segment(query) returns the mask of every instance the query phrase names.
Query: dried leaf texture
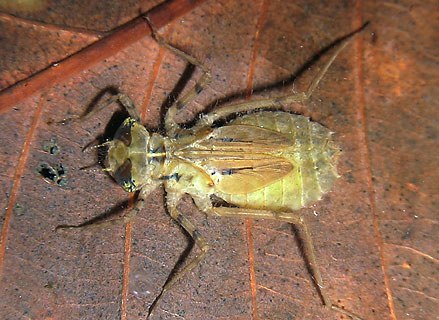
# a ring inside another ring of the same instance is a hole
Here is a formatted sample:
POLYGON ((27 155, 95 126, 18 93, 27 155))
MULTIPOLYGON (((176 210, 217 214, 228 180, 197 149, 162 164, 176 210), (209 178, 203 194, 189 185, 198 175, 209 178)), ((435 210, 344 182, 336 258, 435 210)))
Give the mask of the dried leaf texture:
MULTIPOLYGON (((213 83, 179 117, 180 122, 191 120, 198 112, 232 100, 274 96, 292 91, 292 75, 301 74, 294 86, 296 91, 304 90, 328 54, 308 65, 316 53, 369 20, 372 25, 338 57, 308 103, 286 107, 324 125, 335 133, 336 143, 344 150, 339 160, 339 178, 331 192, 303 212, 307 217, 327 291, 334 301, 366 319, 437 319, 439 254, 438 248, 438 122, 439 50, 437 46, 438 6, 434 1, 392 3, 369 1, 343 3, 314 1, 206 1, 160 32, 172 44, 195 56, 213 71, 213 83)), ((97 160, 93 152, 81 152, 82 147, 104 132, 117 107, 110 108, 83 123, 60 126, 47 123, 74 114, 81 114, 105 91, 116 89, 128 94, 139 108, 144 123, 151 128, 158 128, 163 105, 181 77, 191 73, 186 64, 147 36, 87 69, 14 105, 0 115, 2 180, 0 198, 3 205, 0 254, 0 319, 144 319, 150 305, 188 244, 187 238, 166 214, 163 191, 158 189, 149 198, 140 216, 128 226, 56 234, 53 229, 60 224, 78 224, 106 213, 119 214, 131 204, 128 195, 104 173, 78 169, 97 160), (67 186, 47 184, 35 171, 42 162, 66 167, 67 186), (55 137, 61 152, 54 155, 44 151, 42 145, 55 137)), ((197 209, 189 198, 185 198, 179 208, 197 227, 211 245, 207 258, 160 301, 154 319, 273 319, 340 319, 344 317, 323 308, 292 228, 284 223, 207 217, 197 209)), ((69 19, 62 18, 64 7, 26 12, 4 9, 0 19, 3 29, 0 86, 5 88, 96 41, 101 34, 135 17, 139 8, 143 11, 155 5, 152 1, 141 5, 124 2, 102 10, 71 9, 69 1, 69 19), (12 39, 24 49, 13 49, 12 39)), ((201 72, 195 70, 188 87, 201 72)))
POLYGON ((439 125, 438 93, 439 77, 439 51, 436 44, 439 39, 436 30, 438 25, 439 7, 438 2, 430 1, 420 3, 405 1, 398 4, 384 3, 379 5, 371 3, 365 7, 366 12, 375 12, 373 19, 377 21, 375 42, 370 46, 365 46, 365 70, 364 77, 368 141, 370 150, 371 176, 373 187, 373 207, 378 219, 378 225, 383 241, 383 259, 397 319, 438 319, 439 275, 439 252, 437 244, 439 240, 438 215, 439 184, 437 183, 439 174, 439 125))

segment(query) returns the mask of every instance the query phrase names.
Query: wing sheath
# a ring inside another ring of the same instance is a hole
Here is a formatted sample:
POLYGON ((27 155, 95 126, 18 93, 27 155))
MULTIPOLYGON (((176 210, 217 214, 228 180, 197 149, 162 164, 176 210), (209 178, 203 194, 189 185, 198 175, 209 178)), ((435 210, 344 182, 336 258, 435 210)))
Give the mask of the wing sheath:
POLYGON ((230 125, 217 128, 203 138, 177 151, 175 155, 198 166, 210 175, 218 191, 230 194, 250 193, 271 184, 285 176, 294 168, 293 164, 281 156, 284 150, 291 147, 293 143, 290 139, 281 133, 263 128, 247 125, 230 125))

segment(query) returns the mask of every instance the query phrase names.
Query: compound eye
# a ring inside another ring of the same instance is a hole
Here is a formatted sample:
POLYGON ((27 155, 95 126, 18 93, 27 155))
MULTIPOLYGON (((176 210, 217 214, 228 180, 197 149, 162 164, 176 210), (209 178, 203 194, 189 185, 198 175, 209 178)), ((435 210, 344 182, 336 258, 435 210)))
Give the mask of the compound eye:
POLYGON ((118 128, 114 136, 114 140, 118 140, 123 142, 126 146, 130 146, 131 142, 132 142, 131 127, 130 125, 126 125, 125 122, 118 128))
POLYGON ((122 186, 122 188, 128 192, 132 192, 135 191, 136 187, 135 183, 132 180, 132 165, 130 159, 127 159, 122 165, 118 167, 116 171, 114 172, 113 176, 117 183, 122 186))

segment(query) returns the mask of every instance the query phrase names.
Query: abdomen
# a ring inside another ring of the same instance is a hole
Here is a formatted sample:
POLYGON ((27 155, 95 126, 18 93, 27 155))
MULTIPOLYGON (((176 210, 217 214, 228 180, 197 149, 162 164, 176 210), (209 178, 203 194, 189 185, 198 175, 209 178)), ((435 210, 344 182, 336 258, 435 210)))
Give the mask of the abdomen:
POLYGON ((295 168, 282 178, 265 187, 247 194, 228 194, 219 192, 215 194, 228 202, 237 206, 258 209, 285 210, 295 210, 306 206, 320 199, 324 193, 328 192, 338 177, 336 166, 337 157, 340 151, 331 138, 331 131, 318 123, 311 121, 306 117, 283 112, 264 111, 235 118, 229 125, 235 125, 239 124, 255 126, 276 131, 285 135, 293 141, 291 147, 283 151, 281 156, 293 164, 295 168))

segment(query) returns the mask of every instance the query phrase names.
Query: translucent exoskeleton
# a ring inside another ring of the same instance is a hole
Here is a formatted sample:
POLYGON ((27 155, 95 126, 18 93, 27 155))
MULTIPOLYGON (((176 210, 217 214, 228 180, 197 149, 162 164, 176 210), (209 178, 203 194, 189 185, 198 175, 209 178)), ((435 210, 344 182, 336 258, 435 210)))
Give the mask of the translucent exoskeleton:
MULTIPOLYGON (((166 135, 151 133, 142 125, 136 107, 125 94, 119 93, 98 104, 86 115, 72 120, 84 120, 117 100, 130 114, 117 131, 113 139, 104 143, 109 148, 105 162, 106 170, 127 192, 140 191, 134 208, 118 220, 100 221, 100 225, 127 223, 142 210, 146 198, 156 187, 163 186, 166 192, 166 207, 171 217, 186 230, 202 252, 186 264, 184 268, 170 277, 163 286, 162 290, 150 307, 148 317, 152 314, 161 297, 181 278, 201 262, 209 248, 206 241, 193 225, 176 207, 183 195, 189 194, 199 209, 211 216, 272 219, 292 223, 300 229, 306 256, 324 306, 358 320, 359 316, 332 303, 325 289, 316 259, 310 232, 304 216, 295 211, 321 199, 322 195, 330 189, 338 177, 336 163, 340 150, 333 142, 331 131, 318 123, 311 121, 306 117, 278 110, 292 103, 303 102, 309 98, 337 56, 347 45, 359 30, 342 40, 329 59, 311 82, 306 92, 259 100, 254 100, 226 105, 204 115, 190 129, 184 129, 174 121, 176 114, 193 100, 210 81, 211 75, 209 70, 193 57, 169 45, 154 32, 156 40, 175 54, 201 69, 203 73, 193 88, 171 106, 165 115, 164 124, 166 135), (233 206, 216 206, 212 204, 212 196, 222 199, 233 206), (235 113, 235 119, 219 126, 214 125, 235 113)), ((77 226, 61 226, 57 229, 93 228, 97 223, 77 226)))

